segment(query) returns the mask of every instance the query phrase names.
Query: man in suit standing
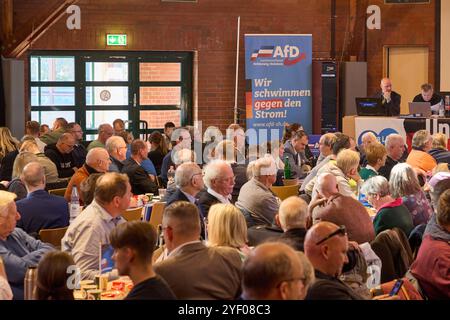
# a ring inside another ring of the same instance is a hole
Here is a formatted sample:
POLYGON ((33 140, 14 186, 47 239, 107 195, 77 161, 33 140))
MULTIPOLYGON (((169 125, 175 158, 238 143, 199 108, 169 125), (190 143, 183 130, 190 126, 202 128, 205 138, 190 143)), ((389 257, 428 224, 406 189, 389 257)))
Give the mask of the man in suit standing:
POLYGON ((392 81, 388 78, 383 78, 380 83, 381 92, 378 92, 376 95, 377 98, 381 98, 383 107, 386 112, 386 116, 399 116, 400 114, 401 95, 392 90, 392 81))
POLYGON ((242 263, 239 252, 235 249, 228 247, 207 247, 199 240, 200 234, 200 225, 198 208, 192 203, 180 201, 169 206, 165 209, 162 222, 165 242, 168 255, 163 261, 154 265, 154 271, 167 282, 178 299, 202 299, 231 300, 237 298, 240 293, 242 263))
POLYGON ((26 187, 28 194, 26 198, 16 202, 17 208, 22 218, 17 222, 17 226, 29 234, 37 235, 41 229, 61 228, 69 225, 69 211, 67 201, 62 197, 48 194, 45 190, 46 181, 43 167, 38 162, 31 162, 25 166, 21 175, 21 179, 26 187))
POLYGON ((132 189, 132 193, 136 195, 148 193, 157 193, 158 188, 155 182, 155 178, 148 175, 145 170, 140 164, 148 157, 148 146, 143 140, 137 139, 132 142, 131 147, 131 157, 123 162, 124 165, 122 169, 122 173, 126 173, 128 175, 132 189))
POLYGON ((199 200, 198 202, 201 208, 202 213, 207 217, 210 207, 214 204, 219 203, 223 203, 227 204, 231 203, 232 193, 235 182, 235 177, 230 164, 223 160, 213 160, 205 168, 204 182, 208 190, 203 190, 198 194, 199 200))
POLYGON ((196 196, 204 187, 201 168, 196 164, 192 162, 187 162, 189 163, 184 163, 177 167, 175 174, 175 182, 178 189, 166 200, 166 207, 176 201, 187 201, 196 204, 197 202, 196 196))

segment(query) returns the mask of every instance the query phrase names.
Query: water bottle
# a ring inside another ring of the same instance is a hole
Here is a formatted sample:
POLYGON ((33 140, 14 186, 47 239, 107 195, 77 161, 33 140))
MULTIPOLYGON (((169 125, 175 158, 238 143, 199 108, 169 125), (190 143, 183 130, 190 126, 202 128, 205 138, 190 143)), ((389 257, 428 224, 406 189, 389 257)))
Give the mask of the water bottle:
POLYGON ((70 222, 71 222, 78 216, 81 211, 78 191, 76 185, 73 185, 71 194, 70 207, 70 222))
POLYGON ((30 266, 27 271, 25 275, 24 282, 24 300, 34 300, 34 293, 36 285, 37 273, 37 267, 35 266, 30 266))
POLYGON ((439 117, 443 118, 444 116, 445 118, 445 110, 443 101, 441 101, 439 105, 439 117))
POLYGON ((170 166, 170 170, 169 168, 167 175, 168 179, 168 185, 170 185, 174 183, 175 175, 175 171, 174 166, 170 166))
POLYGON ((284 179, 290 179, 291 177, 291 169, 290 165, 289 158, 290 157, 286 156, 284 162, 284 179))

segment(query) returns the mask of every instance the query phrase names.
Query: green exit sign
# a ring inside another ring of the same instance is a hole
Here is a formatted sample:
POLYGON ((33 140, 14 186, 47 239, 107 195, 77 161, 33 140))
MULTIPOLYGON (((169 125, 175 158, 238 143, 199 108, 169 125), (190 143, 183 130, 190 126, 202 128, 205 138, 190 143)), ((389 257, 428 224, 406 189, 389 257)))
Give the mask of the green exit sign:
POLYGON ((110 46, 126 46, 127 44, 127 35, 125 34, 107 34, 107 45, 110 46))

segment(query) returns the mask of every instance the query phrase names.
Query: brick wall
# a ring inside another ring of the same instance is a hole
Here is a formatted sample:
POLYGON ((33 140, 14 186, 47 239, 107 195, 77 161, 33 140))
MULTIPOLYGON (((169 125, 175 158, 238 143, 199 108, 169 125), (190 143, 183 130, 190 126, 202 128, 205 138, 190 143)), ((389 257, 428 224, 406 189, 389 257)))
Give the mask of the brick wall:
POLYGON ((180 111, 178 110, 162 110, 154 111, 144 110, 140 112, 140 120, 147 121, 149 128, 161 129, 164 128, 164 124, 169 121, 173 122, 176 126, 180 126, 181 122, 180 111))
POLYGON ((181 87, 140 87, 140 105, 179 105, 181 100, 181 87))
MULTIPOLYGON (((332 18, 336 23, 336 60, 341 61, 348 59, 349 48, 357 48, 357 57, 361 60, 364 56, 362 43, 365 30, 366 8, 361 2, 380 5, 382 17, 382 30, 367 31, 368 93, 375 91, 383 72, 383 45, 428 45, 430 50, 430 81, 433 82, 435 71, 434 47, 435 43, 435 0, 427 5, 385 5, 383 0, 336 0, 336 16, 331 17, 331 0, 225 0, 200 0, 196 3, 164 3, 159 0, 99 0, 93 1, 81 0, 77 3, 81 9, 81 30, 69 31, 66 27, 66 15, 33 44, 32 49, 106 50, 105 33, 128 33, 128 45, 121 50, 156 51, 198 51, 198 118, 203 121, 203 128, 213 124, 223 129, 233 121, 237 16, 241 16, 240 59, 239 70, 238 106, 245 111, 244 93, 245 89, 244 33, 305 34, 311 33, 313 37, 313 58, 330 58, 331 39, 330 28, 332 18), (356 16, 351 16, 350 3, 359 3, 356 16), (347 31, 353 20, 358 20, 352 36, 347 31)), ((29 23, 37 21, 36 12, 44 12, 49 3, 54 5, 56 1, 18 0, 14 2, 15 25, 29 23)))

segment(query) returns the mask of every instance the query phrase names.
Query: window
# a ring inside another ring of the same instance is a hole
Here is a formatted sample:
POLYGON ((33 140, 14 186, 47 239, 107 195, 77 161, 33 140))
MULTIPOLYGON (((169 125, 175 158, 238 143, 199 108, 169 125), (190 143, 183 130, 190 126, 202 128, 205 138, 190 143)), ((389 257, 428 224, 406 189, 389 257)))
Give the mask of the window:
POLYGON ((111 124, 117 118, 123 119, 135 137, 148 135, 152 130, 161 130, 167 121, 171 121, 178 125, 191 124, 192 112, 192 53, 184 52, 165 52, 91 51, 87 52, 75 51, 32 51, 29 60, 29 104, 31 108, 31 119, 51 126, 55 118, 63 117, 70 122, 76 122, 80 124, 87 140, 95 139, 99 125, 105 123, 111 124))

